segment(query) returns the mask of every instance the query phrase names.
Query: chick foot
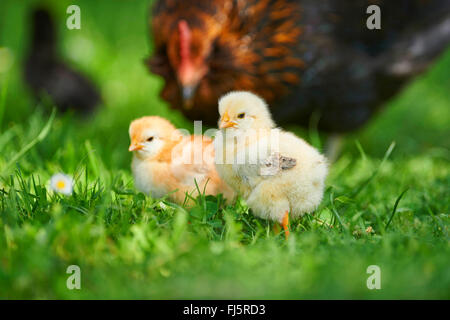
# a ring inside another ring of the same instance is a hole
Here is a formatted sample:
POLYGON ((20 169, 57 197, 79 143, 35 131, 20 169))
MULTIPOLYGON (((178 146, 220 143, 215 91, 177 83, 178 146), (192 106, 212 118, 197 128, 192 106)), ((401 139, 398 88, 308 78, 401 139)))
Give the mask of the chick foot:
POLYGON ((285 237, 287 241, 288 238, 290 233, 289 228, 289 213, 290 212, 286 211, 281 224, 285 232, 285 237))

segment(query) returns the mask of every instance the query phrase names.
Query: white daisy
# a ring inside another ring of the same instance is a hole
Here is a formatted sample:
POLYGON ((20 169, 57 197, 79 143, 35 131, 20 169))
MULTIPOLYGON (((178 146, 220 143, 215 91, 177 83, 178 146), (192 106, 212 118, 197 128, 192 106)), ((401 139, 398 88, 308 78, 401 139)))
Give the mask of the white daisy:
POLYGON ((74 182, 72 178, 62 173, 57 173, 51 177, 50 184, 51 189, 56 192, 66 195, 71 195, 73 191, 73 186, 74 182))

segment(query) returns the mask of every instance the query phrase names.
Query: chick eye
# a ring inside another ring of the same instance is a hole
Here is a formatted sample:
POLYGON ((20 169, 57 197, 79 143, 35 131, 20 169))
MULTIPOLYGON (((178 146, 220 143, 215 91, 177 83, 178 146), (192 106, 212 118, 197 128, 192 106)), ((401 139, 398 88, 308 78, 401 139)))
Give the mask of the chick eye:
POLYGON ((147 142, 149 142, 153 141, 154 137, 149 137, 147 140, 147 142))
POLYGON ((239 113, 237 117, 240 119, 243 119, 245 117, 245 113, 240 113, 240 115, 239 113))

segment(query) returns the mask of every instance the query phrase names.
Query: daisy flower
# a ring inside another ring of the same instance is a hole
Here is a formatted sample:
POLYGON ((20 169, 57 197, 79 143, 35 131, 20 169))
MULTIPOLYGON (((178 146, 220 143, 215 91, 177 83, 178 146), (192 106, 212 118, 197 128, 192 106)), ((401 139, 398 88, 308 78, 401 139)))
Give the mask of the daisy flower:
POLYGON ((66 195, 71 195, 73 191, 73 185, 74 183, 72 178, 62 173, 57 173, 51 177, 50 184, 51 189, 56 192, 66 195))

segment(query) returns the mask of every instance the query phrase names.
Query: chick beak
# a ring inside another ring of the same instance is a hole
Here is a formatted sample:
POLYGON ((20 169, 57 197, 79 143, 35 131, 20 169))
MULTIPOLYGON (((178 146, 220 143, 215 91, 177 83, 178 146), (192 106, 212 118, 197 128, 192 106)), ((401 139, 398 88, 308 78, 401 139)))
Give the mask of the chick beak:
POLYGON ((186 109, 191 109, 193 105, 193 102, 196 90, 196 85, 185 85, 181 87, 183 88, 182 89, 183 107, 186 109))
POLYGON ((227 112, 225 112, 221 119, 219 126, 219 129, 222 129, 234 127, 236 126, 236 122, 232 121, 231 120, 227 112))
POLYGON ((141 150, 144 146, 136 142, 132 142, 130 145, 128 150, 131 152, 134 151, 141 150))

